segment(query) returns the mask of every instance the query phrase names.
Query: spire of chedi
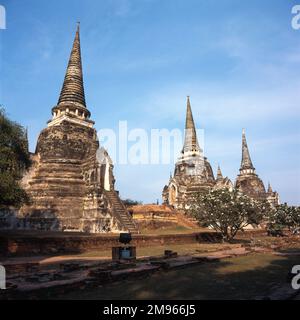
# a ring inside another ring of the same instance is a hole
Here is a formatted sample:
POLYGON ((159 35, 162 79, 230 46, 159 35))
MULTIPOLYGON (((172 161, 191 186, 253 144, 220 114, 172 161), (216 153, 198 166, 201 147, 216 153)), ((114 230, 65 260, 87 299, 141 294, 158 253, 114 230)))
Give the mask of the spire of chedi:
POLYGON ((191 108, 190 99, 188 95, 187 98, 187 103, 186 116, 185 133, 185 137, 184 144, 182 152, 183 153, 191 152, 192 153, 198 152, 200 151, 199 144, 198 145, 196 130, 194 121, 191 108))
POLYGON ((268 182, 268 188, 267 192, 269 193, 273 193, 273 192, 270 182, 268 182))
POLYGON ((81 55, 80 40, 80 27, 79 22, 78 24, 68 64, 64 79, 63 85, 60 94, 57 105, 52 109, 53 118, 49 125, 58 124, 56 123, 61 122, 63 116, 74 119, 79 119, 86 123, 87 122, 92 123, 92 121, 88 120, 90 116, 90 112, 86 107, 85 95, 84 90, 83 75, 81 55))
POLYGON ((72 49, 62 88, 58 102, 58 105, 63 104, 70 104, 68 103, 76 104, 83 107, 86 107, 83 80, 82 63, 81 59, 80 38, 80 28, 79 24, 78 24, 72 49))
POLYGON ((223 178, 223 176, 219 165, 218 164, 217 175, 217 180, 222 180, 223 178))
POLYGON ((242 134, 242 157, 240 169, 240 172, 245 174, 250 173, 255 173, 255 169, 252 163, 248 147, 246 138, 245 129, 243 129, 242 134))

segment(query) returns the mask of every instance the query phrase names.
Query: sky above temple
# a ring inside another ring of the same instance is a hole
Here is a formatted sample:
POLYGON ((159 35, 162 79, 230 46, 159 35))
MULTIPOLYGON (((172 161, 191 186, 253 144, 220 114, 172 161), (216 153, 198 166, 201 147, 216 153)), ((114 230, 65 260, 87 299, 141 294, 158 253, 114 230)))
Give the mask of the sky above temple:
MULTIPOLYGON (((282 202, 300 205, 300 129, 299 122, 300 108, 300 31, 292 28, 292 7, 298 2, 290 0, 254 0, 250 1, 230 0, 169 0, 125 0, 79 1, 1 0, 6 9, 7 30, 0 30, 0 101, 11 118, 29 128, 30 151, 34 151, 38 135, 51 117, 51 109, 57 102, 62 84, 76 28, 76 22, 81 21, 81 43, 86 101, 97 129, 109 128, 118 133, 119 121, 127 121, 129 131, 140 127, 150 134, 151 129, 183 129, 185 122, 186 96, 190 95, 194 118, 197 128, 203 129, 200 143, 216 174, 218 162, 224 174, 234 181, 239 169, 241 158, 241 138, 242 128, 246 129, 247 140, 252 160, 257 172, 267 186, 269 180, 273 188, 278 191, 282 202)), ((130 198, 148 203, 161 199, 161 192, 175 164, 121 164, 115 159, 116 186, 123 198, 130 198)))

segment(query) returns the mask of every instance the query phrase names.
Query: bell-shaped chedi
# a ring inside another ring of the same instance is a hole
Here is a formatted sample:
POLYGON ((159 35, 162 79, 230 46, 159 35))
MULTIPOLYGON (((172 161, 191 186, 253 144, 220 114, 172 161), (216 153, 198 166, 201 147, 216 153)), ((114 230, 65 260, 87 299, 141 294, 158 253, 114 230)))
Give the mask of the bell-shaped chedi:
POLYGON ((236 180, 236 187, 242 192, 252 198, 259 200, 266 200, 266 191, 263 183, 256 173, 251 159, 249 150, 246 138, 245 130, 243 128, 242 137, 242 156, 241 165, 239 170, 240 172, 236 180))
POLYGON ((176 208, 183 209, 187 207, 195 193, 201 190, 211 188, 215 183, 215 181, 212 169, 207 159, 203 154, 203 150, 199 146, 196 129, 193 117, 189 95, 187 98, 186 114, 185 131, 184 144, 180 155, 175 165, 174 176, 171 176, 167 185, 163 189, 162 196, 164 204, 168 204, 176 208))
POLYGON ((24 177, 22 182, 31 199, 30 205, 25 206, 20 209, 15 227, 22 229, 58 230, 67 230, 93 232, 115 232, 124 231, 137 232, 136 227, 114 188, 113 164, 106 150, 100 148, 96 130, 93 126, 94 122, 90 118, 91 112, 87 109, 84 90, 80 43, 80 31, 78 25, 58 103, 52 110, 52 118, 48 123, 47 128, 43 129, 39 136, 35 153, 32 156, 34 164, 24 177))
POLYGON ((235 186, 242 192, 252 198, 258 200, 266 200, 273 206, 280 204, 279 195, 276 191, 273 191, 270 184, 268 186, 268 190, 266 191, 263 183, 256 173, 251 159, 249 150, 246 138, 245 130, 243 128, 242 137, 242 157, 240 169, 240 172, 236 179, 236 183, 235 186))

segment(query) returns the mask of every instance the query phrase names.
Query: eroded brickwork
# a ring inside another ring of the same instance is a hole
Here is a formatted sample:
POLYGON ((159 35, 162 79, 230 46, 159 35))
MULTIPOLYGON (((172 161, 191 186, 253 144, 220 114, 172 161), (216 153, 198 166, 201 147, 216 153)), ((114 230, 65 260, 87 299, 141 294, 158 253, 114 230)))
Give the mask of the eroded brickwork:
POLYGON ((72 49, 66 74, 58 103, 52 110, 52 119, 48 122, 48 126, 40 133, 35 152, 32 156, 33 163, 31 168, 25 173, 22 183, 30 197, 31 203, 17 211, 12 209, 0 212, 0 228, 7 229, 28 229, 96 232, 113 232, 126 231, 137 232, 136 227, 114 188, 113 164, 106 150, 100 148, 94 123, 90 118, 90 112, 86 107, 84 92, 80 48, 79 27, 78 27, 72 49))
MULTIPOLYGON (((186 122, 185 131, 185 139, 183 148, 180 156, 175 166, 174 175, 171 175, 168 183, 163 189, 162 195, 163 203, 167 204, 179 209, 187 209, 194 195, 202 190, 226 188, 232 190, 234 186, 229 177, 223 177, 220 167, 218 167, 217 176, 215 180, 213 171, 208 160, 204 157, 203 152, 198 143, 195 126, 192 114, 189 96, 187 102, 186 122)), ((267 200, 271 205, 275 206, 279 204, 279 196, 277 192, 272 190, 270 185, 266 192, 263 181, 257 175, 251 160, 244 129, 243 131, 242 140, 242 158, 240 172, 236 180, 235 187, 243 193, 256 200, 267 200)))

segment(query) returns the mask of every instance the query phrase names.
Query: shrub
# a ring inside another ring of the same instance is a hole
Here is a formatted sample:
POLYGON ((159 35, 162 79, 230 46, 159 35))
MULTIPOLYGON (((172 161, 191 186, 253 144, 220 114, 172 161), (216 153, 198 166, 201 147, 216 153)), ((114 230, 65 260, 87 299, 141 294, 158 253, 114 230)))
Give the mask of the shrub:
POLYGON ((231 241, 236 236, 237 232, 242 230, 249 225, 259 225, 270 208, 269 204, 265 201, 260 202, 252 199, 242 194, 235 189, 231 191, 227 189, 222 189, 218 190, 213 190, 196 194, 192 203, 191 204, 189 211, 193 217, 197 219, 200 225, 204 226, 208 226, 221 233, 225 241, 231 241))

